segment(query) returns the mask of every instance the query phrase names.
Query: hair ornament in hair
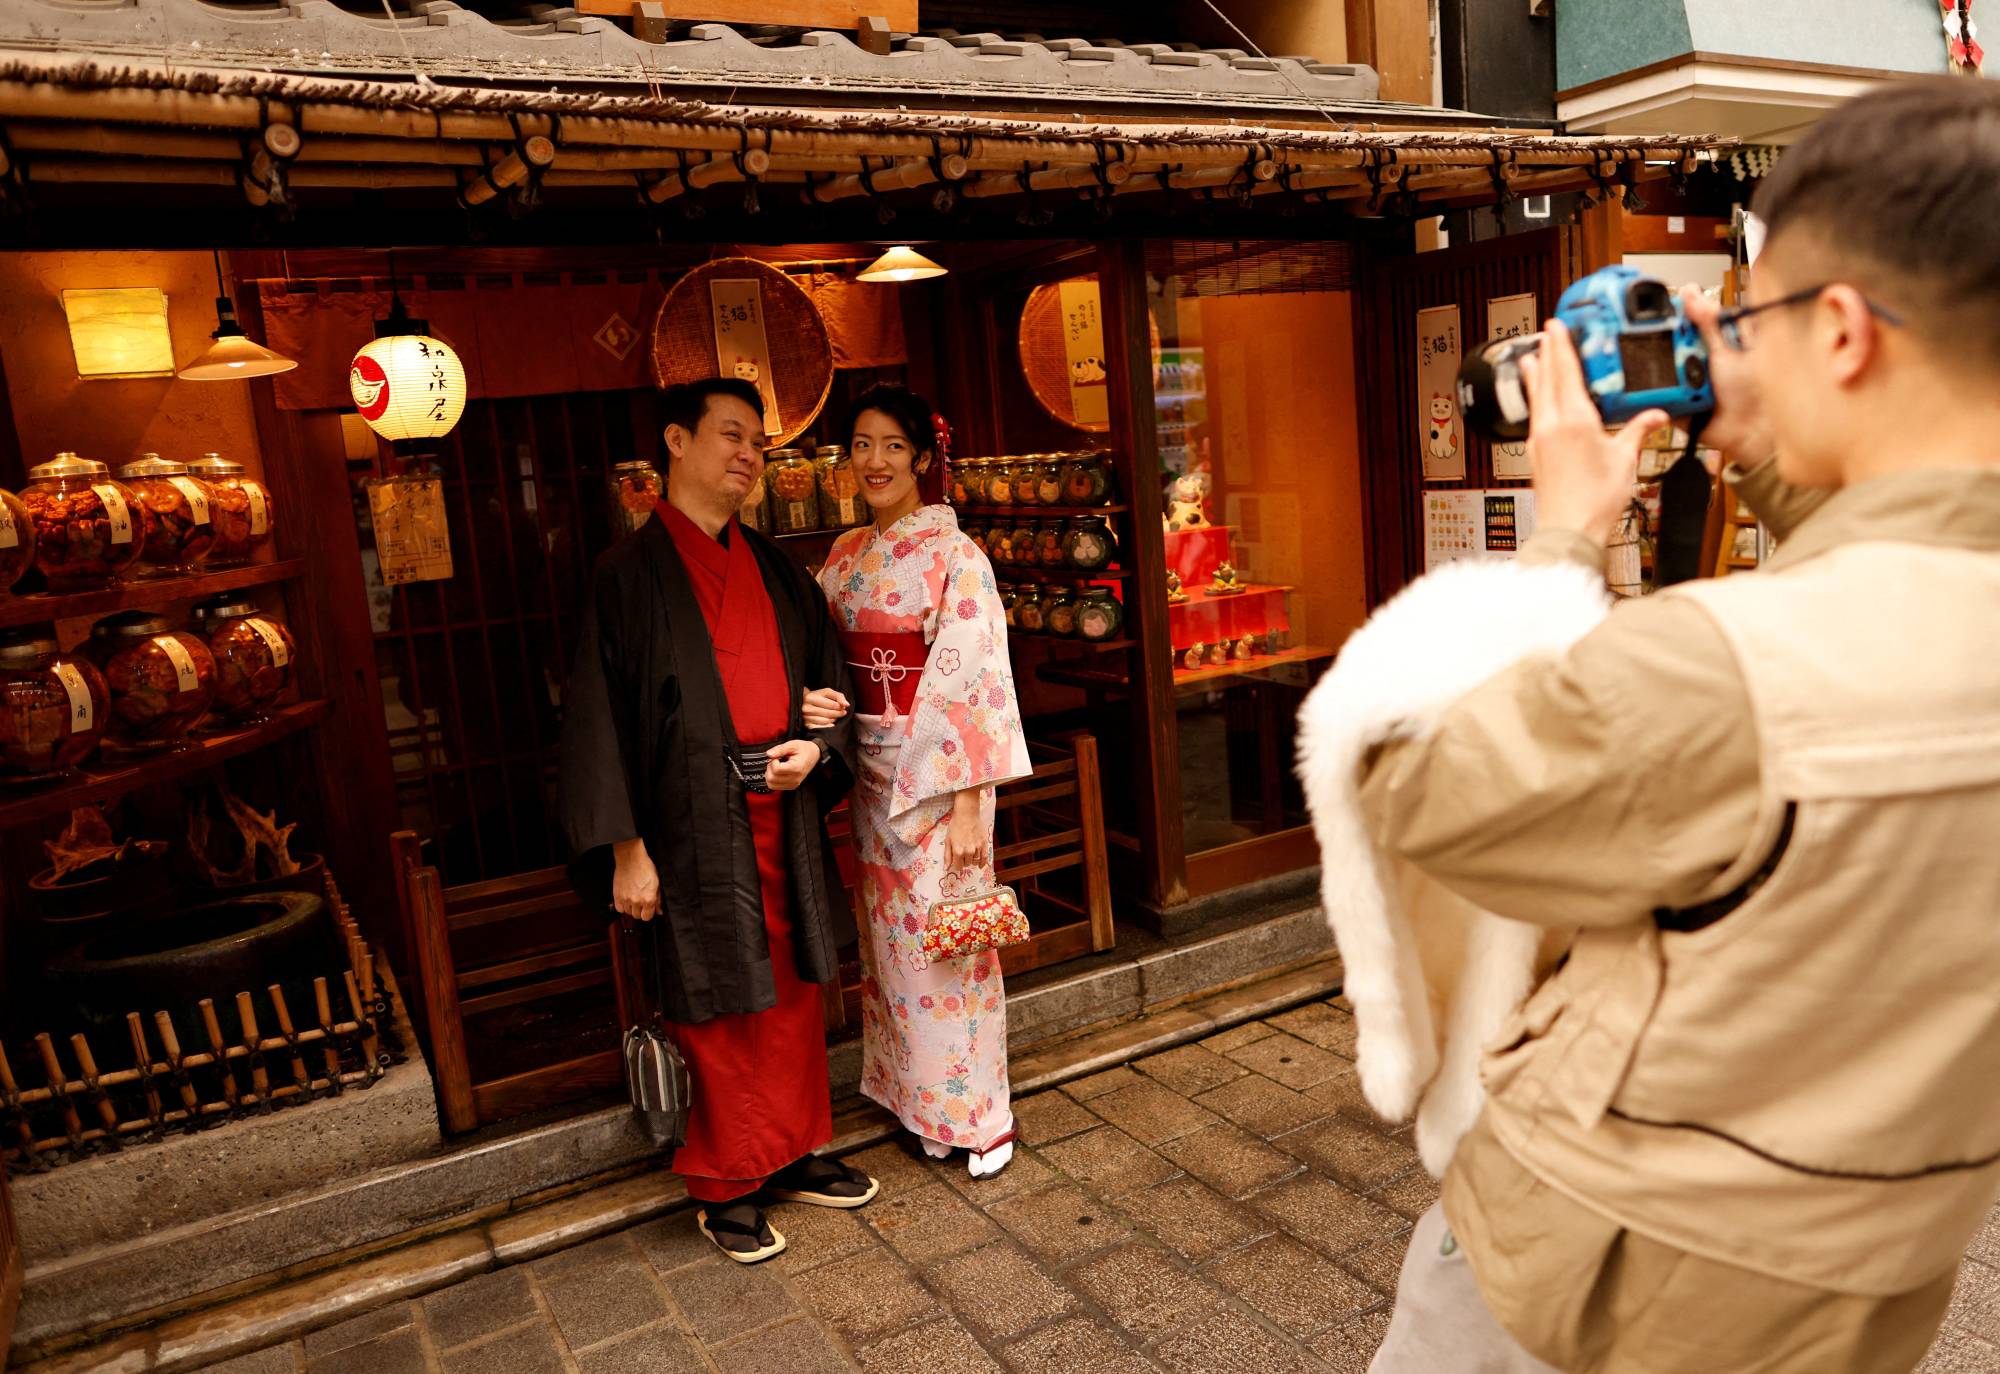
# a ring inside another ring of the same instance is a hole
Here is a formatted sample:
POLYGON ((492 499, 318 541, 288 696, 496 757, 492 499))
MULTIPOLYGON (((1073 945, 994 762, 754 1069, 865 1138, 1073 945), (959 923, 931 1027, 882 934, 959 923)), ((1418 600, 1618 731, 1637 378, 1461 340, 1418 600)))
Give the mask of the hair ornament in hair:
POLYGON ((933 412, 932 423, 936 453, 940 462, 948 462, 950 457, 951 428, 947 419, 941 413, 933 412))

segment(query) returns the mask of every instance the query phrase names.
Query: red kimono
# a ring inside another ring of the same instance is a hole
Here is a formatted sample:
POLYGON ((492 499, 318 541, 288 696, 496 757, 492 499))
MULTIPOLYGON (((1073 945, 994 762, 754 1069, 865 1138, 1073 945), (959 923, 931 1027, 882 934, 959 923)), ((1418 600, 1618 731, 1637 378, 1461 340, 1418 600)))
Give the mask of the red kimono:
MULTIPOLYGON (((721 1016, 697 1025, 669 1024, 669 1033, 688 1063, 695 1091, 686 1140, 671 1163, 696 1201, 719 1203, 750 1194, 779 1169, 826 1144, 832 1135, 823 1016, 819 988, 799 978, 793 952, 781 799, 775 792, 747 795, 778 1003, 762 1012, 721 1016)), ((724 543, 709 537, 689 518, 662 500, 656 509, 683 562, 707 625, 735 736, 745 744, 771 740, 785 731, 791 719, 788 678, 774 610, 756 558, 731 522, 724 543)))

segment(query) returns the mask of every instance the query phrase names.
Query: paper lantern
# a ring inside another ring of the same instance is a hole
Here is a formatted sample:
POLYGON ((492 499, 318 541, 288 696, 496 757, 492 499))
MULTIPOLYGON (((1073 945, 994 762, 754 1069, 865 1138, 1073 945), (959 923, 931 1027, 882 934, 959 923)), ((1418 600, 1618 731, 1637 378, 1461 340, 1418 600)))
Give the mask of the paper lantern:
POLYGON ((350 366, 350 392, 360 417, 380 436, 395 443, 435 439, 447 434, 461 418, 468 394, 464 370, 456 352, 444 342, 422 333, 399 333, 373 339, 358 351, 350 366))
POLYGON ((175 373, 165 293, 156 287, 63 290, 61 296, 80 379, 112 379, 171 376, 175 373))

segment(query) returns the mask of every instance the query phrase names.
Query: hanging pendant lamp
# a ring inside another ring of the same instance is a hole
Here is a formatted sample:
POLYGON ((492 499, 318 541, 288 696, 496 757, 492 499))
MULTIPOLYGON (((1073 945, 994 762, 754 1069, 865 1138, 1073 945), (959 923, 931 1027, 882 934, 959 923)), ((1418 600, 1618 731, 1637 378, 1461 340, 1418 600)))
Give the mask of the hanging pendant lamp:
POLYGON ((212 345, 177 374, 180 379, 202 381, 239 380, 282 373, 295 369, 298 363, 256 343, 247 337, 236 320, 232 300, 224 288, 218 252, 212 250, 219 294, 216 301, 218 326, 211 336, 212 345))
POLYGON ((947 268, 918 253, 911 247, 899 245, 892 247, 856 276, 858 281, 878 283, 898 283, 939 277, 948 274, 947 268))

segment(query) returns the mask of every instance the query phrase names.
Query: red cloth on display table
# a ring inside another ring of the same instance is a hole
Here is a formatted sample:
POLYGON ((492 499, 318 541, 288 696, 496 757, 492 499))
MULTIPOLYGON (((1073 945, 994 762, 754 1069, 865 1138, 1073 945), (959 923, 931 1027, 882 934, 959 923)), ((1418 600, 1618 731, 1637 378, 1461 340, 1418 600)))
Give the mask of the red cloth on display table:
MULTIPOLYGON (((676 1152, 671 1168, 683 1176, 691 1198, 717 1204, 752 1193, 774 1172, 830 1141, 831 1123, 824 1027, 819 988, 799 978, 793 951, 781 797, 773 792, 746 796, 756 849, 777 1004, 761 1012, 720 1017, 696 1025, 668 1024, 668 1033, 689 1064, 694 1094, 686 1144, 676 1152)), ((661 500, 656 511, 680 553, 708 628, 736 738, 749 744, 773 739, 786 730, 791 718, 787 673, 774 612, 758 562, 732 518, 727 545, 709 537, 686 516, 661 500)))

